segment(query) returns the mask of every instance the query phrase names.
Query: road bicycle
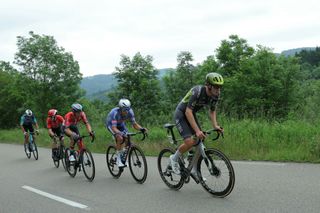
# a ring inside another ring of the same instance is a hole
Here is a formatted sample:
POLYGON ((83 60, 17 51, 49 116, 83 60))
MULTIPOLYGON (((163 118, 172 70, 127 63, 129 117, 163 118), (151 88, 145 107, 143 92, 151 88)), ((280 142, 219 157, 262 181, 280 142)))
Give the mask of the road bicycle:
POLYGON ((28 159, 30 159, 31 155, 32 152, 34 157, 36 161, 37 159, 38 161, 38 151, 36 143, 34 139, 34 132, 30 132, 29 136, 29 140, 27 144, 27 147, 25 147, 25 152, 28 159))
POLYGON ((59 136, 55 135, 54 134, 55 140, 59 140, 57 149, 55 153, 54 152, 53 162, 56 168, 59 168, 60 163, 60 159, 61 161, 64 169, 66 170, 65 161, 64 159, 65 155, 64 136, 63 138, 63 136, 57 137, 59 136))
POLYGON ((71 150, 70 148, 66 148, 65 153, 65 158, 64 156, 65 161, 66 169, 68 173, 71 177, 75 177, 77 172, 83 170, 85 176, 90 182, 94 180, 95 174, 95 165, 93 157, 89 149, 85 147, 83 140, 83 139, 87 137, 92 137, 91 142, 93 142, 95 138, 95 137, 90 135, 86 135, 84 136, 80 136, 76 143, 77 143, 78 149, 76 150, 71 150), (74 156, 75 161, 71 161, 69 160, 70 155, 74 156))
MULTIPOLYGON (((204 140, 198 139, 198 143, 194 147, 194 152, 188 152, 188 157, 182 156, 178 160, 180 167, 180 174, 178 175, 173 172, 170 162, 170 155, 174 154, 177 148, 178 141, 182 141, 182 139, 176 139, 173 130, 175 124, 165 124, 164 126, 167 130, 167 135, 169 138, 171 143, 175 145, 176 149, 168 148, 164 148, 159 154, 157 162, 159 173, 164 183, 170 188, 178 191, 184 184, 189 182, 191 177, 197 184, 200 183, 206 191, 216 197, 226 197, 232 192, 235 182, 235 175, 233 167, 227 156, 217 149, 213 148, 206 148, 204 145, 204 140), (197 170, 195 175, 191 172, 193 165, 197 165, 197 170)), ((204 132, 207 136, 208 135, 214 132, 218 135, 211 140, 217 140, 221 134, 217 129, 212 129, 204 132)))
MULTIPOLYGON (((131 141, 131 137, 139 134, 143 134, 142 142, 148 134, 141 131, 142 132, 130 133, 126 133, 127 140, 126 138, 124 150, 121 159, 123 164, 127 166, 127 161, 128 163, 131 174, 135 180, 137 182, 141 184, 144 183, 147 177, 148 168, 147 167, 147 162, 144 154, 140 147, 135 144, 131 141)), ((125 167, 117 167, 117 151, 115 145, 109 145, 106 152, 106 160, 108 168, 112 176, 116 178, 120 177, 125 167)))

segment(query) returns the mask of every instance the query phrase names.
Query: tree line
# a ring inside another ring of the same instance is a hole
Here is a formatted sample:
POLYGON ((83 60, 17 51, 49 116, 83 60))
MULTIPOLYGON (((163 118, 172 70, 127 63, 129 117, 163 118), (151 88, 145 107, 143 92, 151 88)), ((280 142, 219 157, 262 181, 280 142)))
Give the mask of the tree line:
POLYGON ((180 52, 177 56, 177 66, 169 71, 161 80, 157 78, 157 70, 153 64, 153 57, 149 55, 143 56, 138 52, 131 58, 126 55, 121 55, 119 65, 115 69, 114 74, 118 82, 117 88, 107 94, 109 102, 105 103, 98 100, 90 101, 84 98, 85 92, 79 88, 82 76, 78 62, 74 59, 71 53, 60 47, 52 36, 38 35, 30 31, 28 37, 17 37, 17 45, 18 49, 13 62, 14 66, 8 62, 0 61, 0 128, 11 128, 18 125, 20 116, 26 108, 32 109, 43 125, 49 108, 57 108, 62 115, 70 110, 70 105, 74 102, 82 103, 89 118, 95 122, 102 122, 109 110, 116 105, 119 99, 125 97, 131 100, 137 119, 145 124, 159 125, 172 121, 172 116, 177 104, 192 86, 204 83, 205 75, 210 72, 218 72, 224 76, 225 82, 218 111, 228 117, 237 119, 248 118, 263 118, 269 120, 304 119, 315 123, 320 110, 320 79, 320 47, 310 51, 304 50, 291 57, 275 54, 272 49, 264 46, 251 47, 246 40, 236 35, 231 35, 226 39, 221 41, 220 45, 202 62, 194 65, 192 53, 187 51, 180 52))

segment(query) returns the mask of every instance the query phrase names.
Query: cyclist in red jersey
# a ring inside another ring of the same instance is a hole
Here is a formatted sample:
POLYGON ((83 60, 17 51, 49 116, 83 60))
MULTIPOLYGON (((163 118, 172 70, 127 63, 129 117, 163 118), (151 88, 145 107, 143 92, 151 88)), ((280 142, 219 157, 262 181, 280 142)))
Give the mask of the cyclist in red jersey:
MULTIPOLYGON (((83 109, 82 105, 78 103, 74 103, 71 107, 72 107, 72 111, 67 113, 65 116, 65 133, 70 139, 70 149, 73 153, 75 142, 79 139, 80 135, 77 125, 78 122, 81 121, 86 125, 86 128, 91 137, 94 137, 94 134, 88 121, 86 115, 83 111, 83 109)), ((75 161, 74 156, 75 155, 70 155, 70 161, 75 161)))
POLYGON ((59 137, 60 142, 63 142, 64 136, 63 138, 64 119, 62 116, 57 114, 57 110, 55 109, 50 109, 48 112, 48 116, 46 121, 47 125, 48 132, 49 136, 53 139, 52 148, 52 158, 55 160, 58 153, 57 140, 56 136, 59 137))

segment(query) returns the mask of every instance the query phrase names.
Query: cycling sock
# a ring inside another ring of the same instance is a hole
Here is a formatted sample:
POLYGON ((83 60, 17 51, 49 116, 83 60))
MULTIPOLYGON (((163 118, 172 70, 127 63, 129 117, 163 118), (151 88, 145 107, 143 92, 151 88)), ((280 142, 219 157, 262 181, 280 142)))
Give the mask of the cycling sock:
POLYGON ((180 151, 178 150, 177 150, 173 157, 174 162, 175 161, 179 161, 178 160, 181 155, 180 151))

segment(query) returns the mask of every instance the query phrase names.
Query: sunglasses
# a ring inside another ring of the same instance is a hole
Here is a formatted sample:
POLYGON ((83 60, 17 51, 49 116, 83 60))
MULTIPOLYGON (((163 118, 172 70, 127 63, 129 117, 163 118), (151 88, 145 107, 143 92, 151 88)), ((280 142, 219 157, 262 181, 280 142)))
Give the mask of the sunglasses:
POLYGON ((221 89, 223 87, 220 85, 212 85, 211 84, 212 88, 217 89, 221 89))

